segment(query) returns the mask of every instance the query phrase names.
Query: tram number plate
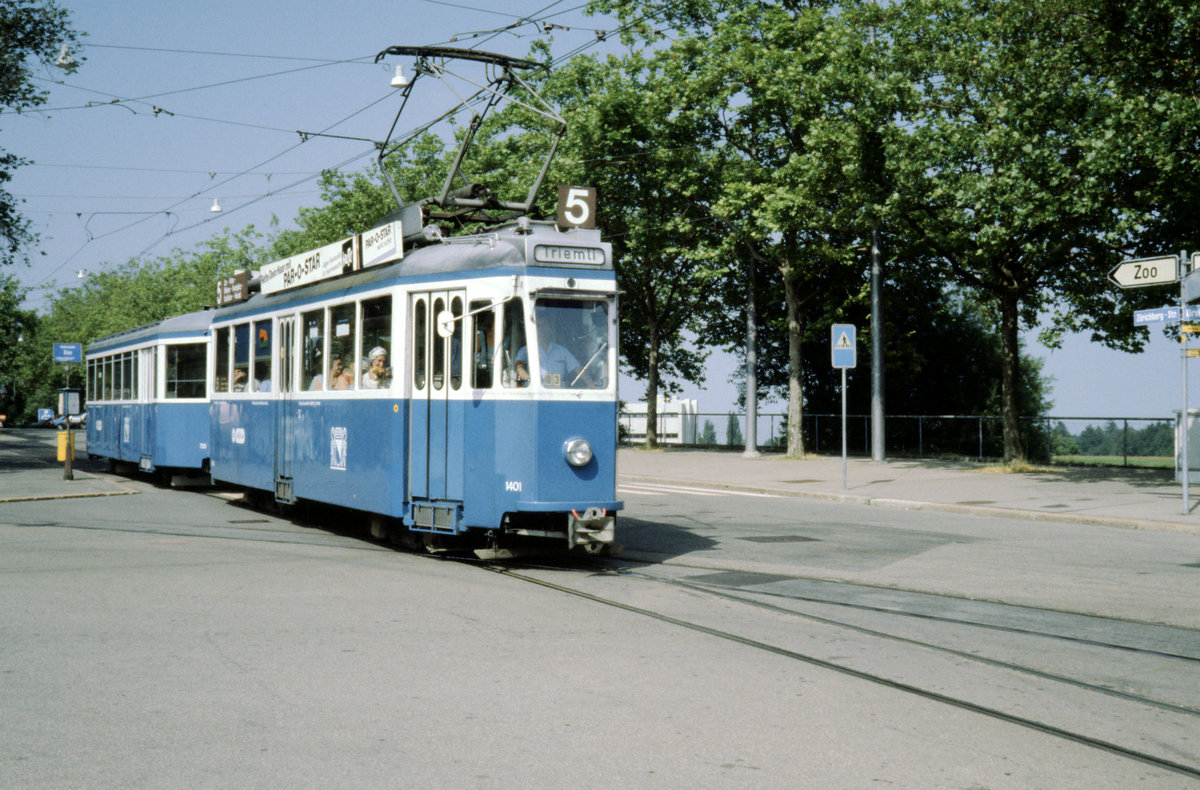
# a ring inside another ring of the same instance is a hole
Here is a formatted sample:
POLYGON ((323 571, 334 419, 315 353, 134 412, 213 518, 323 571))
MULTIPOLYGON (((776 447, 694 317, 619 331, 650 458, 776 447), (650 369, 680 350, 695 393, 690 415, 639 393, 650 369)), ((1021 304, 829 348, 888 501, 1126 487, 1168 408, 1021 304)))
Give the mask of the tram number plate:
POLYGON ((596 188, 564 185, 558 185, 557 224, 560 228, 595 228, 596 202, 596 188))

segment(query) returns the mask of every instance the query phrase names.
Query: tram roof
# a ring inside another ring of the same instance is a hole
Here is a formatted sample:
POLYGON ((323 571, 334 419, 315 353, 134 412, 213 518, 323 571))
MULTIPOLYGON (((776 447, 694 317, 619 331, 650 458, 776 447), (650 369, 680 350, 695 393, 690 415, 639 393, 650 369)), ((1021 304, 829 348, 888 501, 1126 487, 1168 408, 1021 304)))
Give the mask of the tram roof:
POLYGON ((88 344, 88 352, 132 345, 148 340, 166 336, 193 335, 199 338, 209 329, 216 311, 212 308, 171 317, 95 339, 88 344))

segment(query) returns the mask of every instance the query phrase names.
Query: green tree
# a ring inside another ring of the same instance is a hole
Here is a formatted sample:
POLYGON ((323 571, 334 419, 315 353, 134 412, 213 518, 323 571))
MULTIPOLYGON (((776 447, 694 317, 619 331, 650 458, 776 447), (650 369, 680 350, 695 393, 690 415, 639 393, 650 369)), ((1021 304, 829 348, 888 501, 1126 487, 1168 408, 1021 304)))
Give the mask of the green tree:
POLYGON ((15 275, 2 274, 0 278, 0 414, 8 414, 8 424, 14 424, 26 420, 26 407, 30 394, 24 369, 23 350, 27 342, 32 343, 36 333, 38 323, 36 313, 22 308, 27 291, 21 287, 15 275))
POLYGON ((737 288, 744 288, 746 265, 770 268, 781 292, 763 302, 764 312, 781 307, 777 321, 785 332, 788 386, 788 454, 804 454, 802 425, 804 365, 803 341, 827 330, 847 302, 861 296, 862 261, 856 250, 885 211, 889 185, 885 138, 895 132, 891 119, 909 91, 908 84, 880 67, 887 42, 872 43, 868 29, 881 13, 868 4, 741 2, 669 0, 648 3, 625 0, 597 0, 595 9, 615 12, 644 38, 654 41, 664 26, 675 27, 678 34, 662 56, 671 69, 663 90, 680 115, 693 115, 700 133, 695 143, 719 154, 722 165, 720 190, 712 211, 725 228, 717 254, 746 263, 733 269, 737 288))
POLYGON ((735 447, 744 445, 745 441, 738 418, 735 414, 729 412, 726 430, 726 446, 735 447))
MULTIPOLYGON (((326 245, 369 229, 398 207, 390 190, 379 175, 365 172, 346 173, 332 170, 323 172, 319 183, 323 205, 301 208, 295 219, 298 228, 284 230, 276 234, 269 245, 271 259, 280 259, 326 245)), ((418 137, 406 148, 392 155, 385 164, 403 199, 415 203, 439 190, 449 164, 444 144, 437 136, 428 133, 418 137)))
MULTIPOLYGON (((252 227, 236 232, 225 231, 200 244, 195 250, 174 250, 169 255, 147 260, 134 259, 118 266, 101 269, 73 288, 60 289, 52 282, 46 289, 48 306, 36 325, 36 329, 20 345, 18 364, 20 380, 27 383, 23 415, 27 419, 39 406, 46 407, 55 402, 55 391, 67 383, 68 373, 63 366, 52 364, 52 344, 58 342, 78 342, 85 346, 96 338, 216 304, 216 281, 238 269, 255 269, 268 260, 259 244, 261 237, 252 227)), ((78 371, 70 371, 71 386, 78 386, 81 380, 78 371)))
MULTIPOLYGON (((0 79, 0 112, 6 114, 17 113, 39 106, 46 101, 49 93, 36 87, 34 71, 36 67, 61 69, 72 73, 83 59, 72 51, 81 36, 71 26, 69 12, 50 0, 0 0, 0 79)), ((0 148, 0 265, 28 259, 26 250, 36 237, 30 227, 29 221, 20 214, 17 200, 2 186, 11 180, 13 171, 27 162, 18 155, 0 148)))
POLYGON ((1122 208, 1122 188, 1127 160, 1129 104, 1087 60, 1081 42, 1095 37, 1094 0, 1069 0, 1051 5, 1031 0, 904 0, 888 33, 894 42, 897 68, 918 86, 920 101, 908 116, 889 156, 897 167, 895 207, 908 230, 913 259, 942 274, 995 310, 1000 327, 1002 408, 1005 458, 1020 458, 1027 454, 1020 427, 1020 329, 1060 304, 1072 307, 1059 326, 1077 326, 1086 321, 1108 322, 1115 311, 1111 293, 1100 276, 1131 237, 1141 218, 1122 208))
MULTIPOLYGON (((621 58, 577 58, 553 74, 544 87, 547 95, 572 122, 557 174, 568 182, 596 186, 599 195, 598 224, 613 244, 614 267, 622 295, 621 350, 631 376, 646 380, 647 425, 655 427, 659 389, 671 390, 676 380, 702 382, 704 355, 687 347, 687 333, 699 331, 714 294, 710 284, 717 270, 703 250, 717 244, 711 209, 719 163, 695 145, 699 132, 696 118, 673 103, 671 67, 663 58, 634 53, 621 58)), ((647 431, 647 446, 658 445, 653 427, 647 431)))
POLYGON ((712 421, 706 419, 701 435, 698 442, 700 446, 715 446, 717 443, 717 435, 712 421))

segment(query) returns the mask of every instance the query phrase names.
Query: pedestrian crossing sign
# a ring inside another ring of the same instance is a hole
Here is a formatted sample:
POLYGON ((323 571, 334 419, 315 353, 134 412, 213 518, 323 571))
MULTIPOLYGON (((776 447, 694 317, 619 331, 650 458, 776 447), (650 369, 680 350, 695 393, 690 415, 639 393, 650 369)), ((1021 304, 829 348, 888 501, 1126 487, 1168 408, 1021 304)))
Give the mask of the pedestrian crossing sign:
POLYGON ((833 324, 832 329, 832 367, 837 368, 856 368, 856 329, 854 324, 833 324))

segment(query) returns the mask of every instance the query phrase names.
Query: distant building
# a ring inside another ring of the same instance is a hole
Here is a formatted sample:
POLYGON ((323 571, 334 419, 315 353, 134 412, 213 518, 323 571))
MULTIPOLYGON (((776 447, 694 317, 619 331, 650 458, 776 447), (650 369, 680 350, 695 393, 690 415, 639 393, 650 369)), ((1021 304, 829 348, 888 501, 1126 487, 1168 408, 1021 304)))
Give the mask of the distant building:
MULTIPOLYGON (((674 399, 667 395, 659 394, 657 404, 657 435, 659 443, 668 444, 684 444, 693 445, 697 443, 697 401, 693 399, 674 399)), ((647 413, 648 404, 641 402, 625 404, 620 416, 620 423, 626 430, 629 441, 635 443, 644 442, 646 437, 647 413)))

